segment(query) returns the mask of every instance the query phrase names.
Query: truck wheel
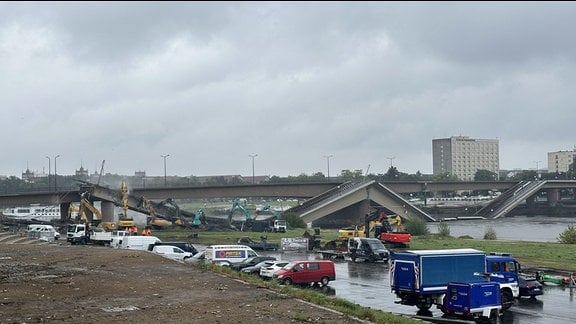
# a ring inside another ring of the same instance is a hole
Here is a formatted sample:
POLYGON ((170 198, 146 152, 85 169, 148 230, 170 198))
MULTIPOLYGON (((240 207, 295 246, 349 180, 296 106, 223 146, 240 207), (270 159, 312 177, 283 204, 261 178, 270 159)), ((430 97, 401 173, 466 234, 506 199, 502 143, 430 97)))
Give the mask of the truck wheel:
POLYGON ((417 306, 418 309, 421 310, 428 310, 430 309, 432 305, 432 301, 431 298, 425 298, 425 299, 420 301, 420 302, 417 306))
POLYGON ((321 284, 323 287, 328 285, 329 281, 329 278, 327 277, 322 277, 321 282, 321 284))
POLYGON ((514 302, 514 299, 512 294, 511 291, 507 290, 501 290, 501 294, 502 310, 506 310, 510 308, 514 302))

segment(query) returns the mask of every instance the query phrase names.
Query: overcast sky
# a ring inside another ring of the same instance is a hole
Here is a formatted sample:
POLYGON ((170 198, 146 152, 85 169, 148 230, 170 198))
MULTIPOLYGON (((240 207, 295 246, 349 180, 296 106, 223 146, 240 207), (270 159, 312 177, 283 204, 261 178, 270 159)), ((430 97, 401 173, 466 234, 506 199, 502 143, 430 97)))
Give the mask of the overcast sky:
POLYGON ((48 172, 49 159, 59 174, 73 174, 80 166, 97 173, 105 159, 104 173, 131 175, 142 170, 150 176, 164 175, 164 154, 168 176, 252 175, 252 154, 256 175, 287 176, 320 172, 334 176, 342 170, 368 170, 372 174, 386 173, 391 164, 404 173, 432 173, 432 139, 462 135, 477 138, 499 140, 501 169, 544 169, 547 164, 547 152, 573 149, 576 117, 573 101, 576 90, 576 3, 464 2, 415 3, 307 2, 133 2, 121 3, 1 2, 0 7, 0 109, 2 153, 0 175, 20 175, 27 167, 34 172, 48 172))

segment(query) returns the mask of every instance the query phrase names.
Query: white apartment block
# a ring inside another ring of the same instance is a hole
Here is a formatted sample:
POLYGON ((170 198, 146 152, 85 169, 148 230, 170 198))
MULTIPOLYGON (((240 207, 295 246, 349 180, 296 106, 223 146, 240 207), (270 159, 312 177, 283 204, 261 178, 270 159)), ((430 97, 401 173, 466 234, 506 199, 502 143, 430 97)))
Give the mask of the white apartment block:
POLYGON ((433 149, 433 175, 448 173, 457 176, 460 180, 469 181, 474 180, 475 173, 479 170, 487 170, 497 174, 499 173, 499 143, 497 139, 472 139, 466 136, 452 136, 454 137, 442 139, 433 139, 432 143, 433 149))
POLYGON ((567 151, 549 152, 547 153, 548 157, 547 156, 548 162, 548 168, 547 172, 552 173, 561 173, 569 171, 570 164, 572 164, 576 155, 576 149, 571 151, 567 151))

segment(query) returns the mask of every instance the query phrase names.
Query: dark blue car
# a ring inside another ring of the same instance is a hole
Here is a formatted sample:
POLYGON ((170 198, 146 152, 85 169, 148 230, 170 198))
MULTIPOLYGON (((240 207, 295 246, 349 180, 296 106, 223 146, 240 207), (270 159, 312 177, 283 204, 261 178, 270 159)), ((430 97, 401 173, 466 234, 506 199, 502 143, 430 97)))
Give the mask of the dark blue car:
POLYGON ((539 295, 543 295, 543 287, 541 283, 536 280, 536 277, 521 274, 518 276, 519 290, 519 297, 527 297, 534 298, 539 295))

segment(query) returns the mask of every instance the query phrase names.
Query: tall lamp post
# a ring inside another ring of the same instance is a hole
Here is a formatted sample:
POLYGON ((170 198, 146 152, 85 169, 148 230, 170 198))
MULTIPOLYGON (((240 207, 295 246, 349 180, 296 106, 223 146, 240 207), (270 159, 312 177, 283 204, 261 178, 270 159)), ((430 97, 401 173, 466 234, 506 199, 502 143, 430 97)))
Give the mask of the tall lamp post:
POLYGON ((542 161, 534 161, 536 164, 536 180, 538 180, 539 176, 539 163, 542 161))
POLYGON ((169 154, 167 155, 161 155, 162 159, 163 157, 164 165, 164 184, 166 188, 167 185, 166 168, 166 158, 170 156, 169 154))
POLYGON ((50 173, 51 175, 51 160, 49 156, 45 156, 48 160, 49 164, 48 181, 48 190, 52 189, 51 188, 50 173))
POLYGON ((334 157, 332 156, 334 155, 327 155, 323 157, 326 158, 327 162, 327 178, 329 181, 330 177, 330 158, 334 157))
POLYGON ((61 156, 60 155, 56 155, 54 158, 54 162, 55 166, 54 168, 55 186, 55 191, 57 191, 57 158, 61 156))
POLYGON ((255 184, 255 173, 254 162, 254 158, 258 156, 258 154, 252 154, 248 156, 252 158, 252 171, 253 175, 252 180, 253 180, 253 184, 255 184))
POLYGON ((390 161, 390 168, 394 167, 393 166, 393 164, 392 161, 396 158, 394 157, 388 157, 387 159, 391 160, 390 161))

